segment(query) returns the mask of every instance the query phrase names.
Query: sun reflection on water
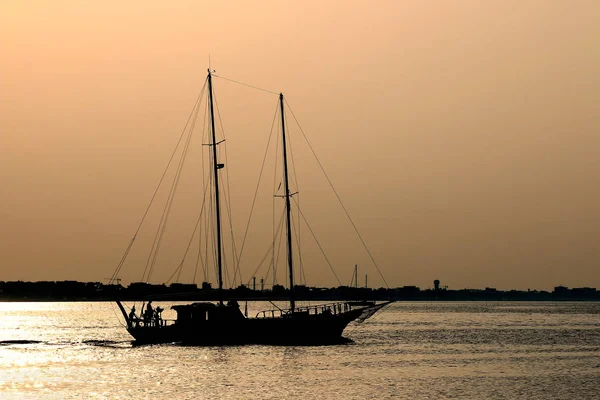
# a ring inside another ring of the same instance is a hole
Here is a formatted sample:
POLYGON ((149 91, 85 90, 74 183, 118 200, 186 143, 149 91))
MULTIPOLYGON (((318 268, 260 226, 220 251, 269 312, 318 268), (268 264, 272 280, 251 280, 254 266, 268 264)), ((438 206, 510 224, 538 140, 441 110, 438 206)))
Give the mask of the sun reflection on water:
MULTIPOLYGON (((438 303, 397 303, 361 325, 349 325, 345 334, 355 342, 340 346, 305 347, 283 346, 183 347, 170 345, 131 347, 129 336, 121 324, 113 303, 0 303, 0 398, 30 399, 47 398, 141 399, 192 398, 252 399, 311 398, 344 399, 387 398, 592 398, 598 394, 595 383, 600 366, 600 304, 438 303)), ((250 311, 269 308, 269 304, 250 304, 250 311)), ((163 303, 160 307, 167 308, 172 303, 163 303)))

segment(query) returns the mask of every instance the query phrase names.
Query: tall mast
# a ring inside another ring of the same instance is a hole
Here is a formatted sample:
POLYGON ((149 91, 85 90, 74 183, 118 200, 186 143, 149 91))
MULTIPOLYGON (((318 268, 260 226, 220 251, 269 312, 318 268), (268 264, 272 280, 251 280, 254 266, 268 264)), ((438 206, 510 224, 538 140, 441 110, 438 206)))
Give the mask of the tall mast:
POLYGON ((219 188, 218 169, 223 168, 225 164, 219 164, 217 161, 217 148, 213 101, 212 76, 209 68, 208 73, 209 99, 210 109, 210 117, 212 132, 213 167, 214 171, 215 197, 215 201, 217 240, 217 253, 218 275, 218 282, 219 304, 223 306, 223 296, 222 291, 223 287, 222 272, 222 249, 220 205, 219 196, 219 188))
POLYGON ((287 243, 287 249, 289 273, 290 293, 290 309, 293 314, 295 307, 294 282, 292 246, 291 221, 290 195, 288 179, 288 171, 285 128, 284 109, 284 100, 283 95, 281 92, 279 97, 280 101, 282 132, 283 159, 284 165, 284 184, 286 208, 287 243))

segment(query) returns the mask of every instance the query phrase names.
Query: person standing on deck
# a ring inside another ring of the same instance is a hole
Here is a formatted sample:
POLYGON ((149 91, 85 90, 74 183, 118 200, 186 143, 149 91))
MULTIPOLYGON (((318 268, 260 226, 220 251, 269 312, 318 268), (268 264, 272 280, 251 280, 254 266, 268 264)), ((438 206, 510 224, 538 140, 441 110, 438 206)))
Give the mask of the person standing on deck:
POLYGON ((158 327, 161 326, 162 326, 162 318, 161 314, 164 309, 160 307, 157 307, 154 313, 154 325, 158 327))
POLYGON ((144 325, 146 326, 150 326, 152 323, 154 311, 152 305, 152 301, 149 301, 147 305, 146 309, 143 315, 144 317, 144 325))

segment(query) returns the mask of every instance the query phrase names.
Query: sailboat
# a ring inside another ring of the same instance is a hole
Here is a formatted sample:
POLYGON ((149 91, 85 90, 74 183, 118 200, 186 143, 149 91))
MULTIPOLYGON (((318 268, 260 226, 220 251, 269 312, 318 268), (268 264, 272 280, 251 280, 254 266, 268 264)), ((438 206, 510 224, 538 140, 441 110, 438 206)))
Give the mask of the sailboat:
POLYGON ((223 270, 220 193, 219 188, 219 170, 225 166, 217 159, 217 142, 215 134, 215 122, 212 74, 209 68, 207 77, 208 87, 208 104, 211 132, 212 169, 214 190, 215 219, 219 301, 215 303, 209 302, 195 302, 190 304, 176 305, 171 307, 176 313, 176 319, 167 321, 159 317, 155 310, 153 315, 148 315, 147 308, 145 318, 138 318, 132 311, 128 314, 120 299, 116 302, 126 322, 127 330, 137 344, 179 343, 189 345, 233 345, 256 344, 283 345, 319 345, 343 342, 342 333, 351 321, 362 322, 391 302, 344 302, 307 306, 297 306, 294 288, 294 274, 290 199, 291 195, 288 176, 288 157, 286 147, 286 130, 283 94, 279 93, 283 155, 283 172, 285 208, 285 220, 287 235, 287 264, 289 276, 289 309, 280 309, 259 312, 255 317, 249 317, 242 312, 237 301, 233 300, 225 302, 223 298, 223 270))

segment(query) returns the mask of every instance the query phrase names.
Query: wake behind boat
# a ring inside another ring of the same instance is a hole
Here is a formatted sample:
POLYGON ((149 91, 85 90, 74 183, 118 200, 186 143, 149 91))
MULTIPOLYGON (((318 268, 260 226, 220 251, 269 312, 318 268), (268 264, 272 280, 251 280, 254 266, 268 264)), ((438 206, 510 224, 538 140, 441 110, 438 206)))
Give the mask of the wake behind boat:
MULTIPOLYGON (((207 78, 209 121, 212 183, 214 192, 216 262, 219 300, 217 303, 203 302, 171 306, 177 315, 175 320, 163 320, 160 308, 154 309, 150 302, 139 318, 135 313, 135 308, 128 312, 120 300, 116 302, 125 319, 128 331, 138 344, 177 343, 196 345, 288 344, 302 344, 317 345, 338 343, 342 341, 342 334, 347 325, 353 321, 362 322, 391 302, 345 302, 297 307, 294 289, 294 261, 292 244, 291 209, 290 198, 295 194, 290 191, 288 172, 288 159, 286 139, 286 126, 283 94, 279 94, 279 104, 281 120, 284 194, 285 211, 286 248, 289 285, 289 309, 277 309, 259 312, 255 317, 249 317, 242 312, 237 301, 233 300, 225 302, 223 298, 223 263, 222 224, 219 171, 225 167, 218 159, 217 147, 220 143, 216 138, 212 74, 209 69, 207 78)), ((115 279, 134 240, 135 236, 126 253, 113 275, 115 279)))

